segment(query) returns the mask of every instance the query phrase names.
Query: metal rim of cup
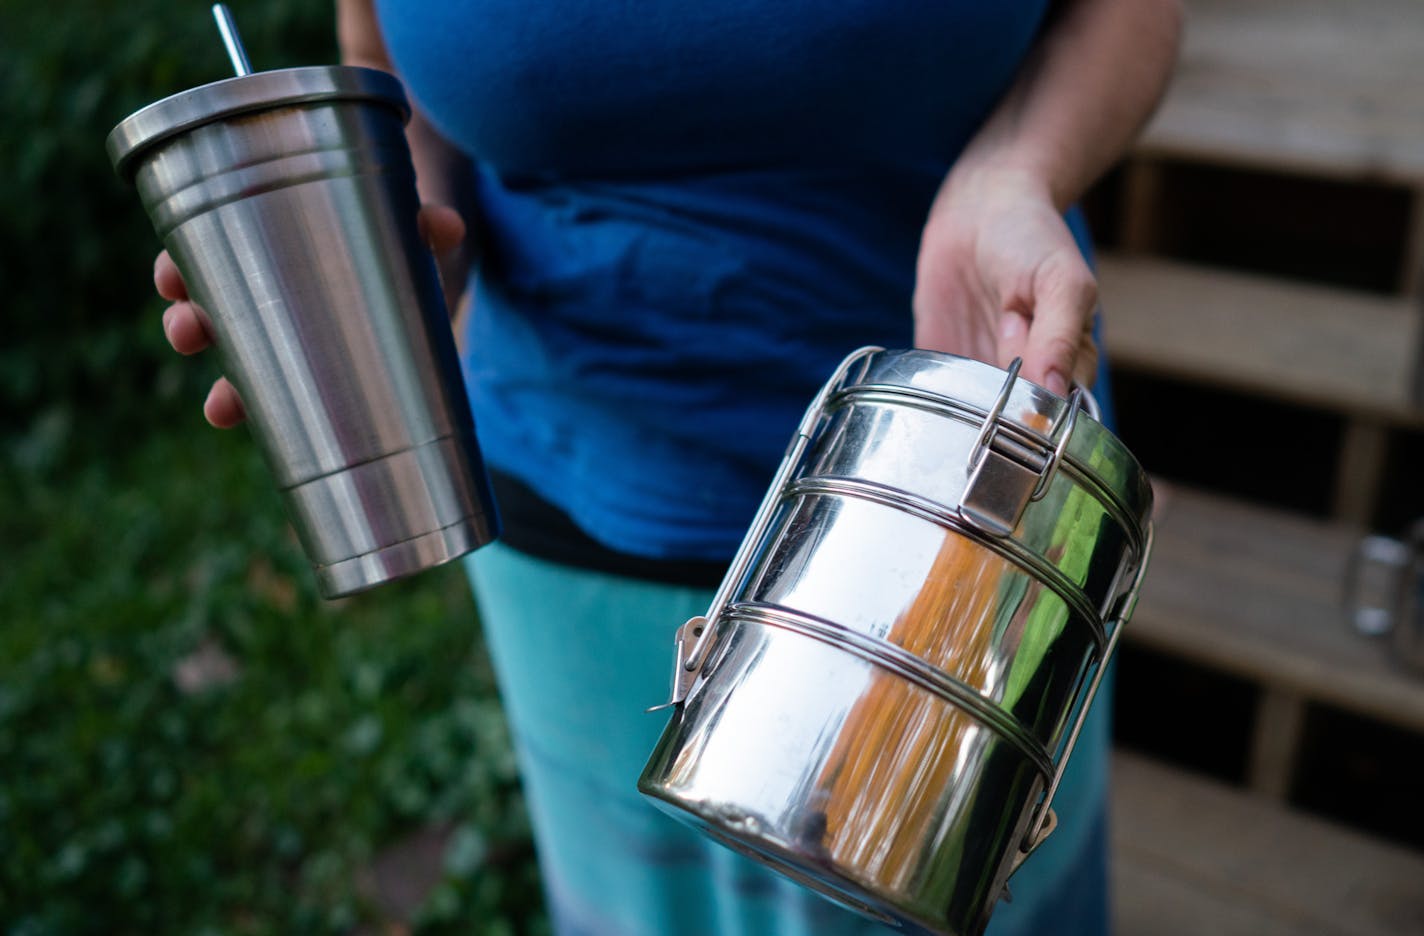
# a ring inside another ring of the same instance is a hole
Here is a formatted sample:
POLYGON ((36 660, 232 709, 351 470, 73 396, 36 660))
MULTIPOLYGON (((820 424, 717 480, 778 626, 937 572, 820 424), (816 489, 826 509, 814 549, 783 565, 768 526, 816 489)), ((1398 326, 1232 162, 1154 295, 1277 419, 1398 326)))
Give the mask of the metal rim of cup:
POLYGON ((106 138, 106 150, 117 173, 127 181, 132 181, 140 154, 159 143, 204 124, 243 113, 336 99, 367 100, 394 107, 406 122, 410 116, 410 107, 400 80, 386 72, 358 66, 311 66, 259 72, 209 83, 167 97, 138 110, 118 124, 106 138))

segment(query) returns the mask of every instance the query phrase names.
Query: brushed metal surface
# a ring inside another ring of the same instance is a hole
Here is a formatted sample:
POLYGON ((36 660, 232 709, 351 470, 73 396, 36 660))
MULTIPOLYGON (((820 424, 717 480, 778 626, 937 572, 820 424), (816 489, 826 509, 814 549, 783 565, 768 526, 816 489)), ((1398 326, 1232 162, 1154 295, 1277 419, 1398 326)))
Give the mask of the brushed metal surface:
POLYGON ((417 229, 419 203, 403 125, 410 110, 395 78, 366 68, 326 67, 265 72, 203 86, 148 106, 114 128, 107 145, 118 172, 131 178, 159 234, 204 313, 225 373, 241 395, 251 427, 326 596, 348 594, 456 557, 492 539, 498 530, 434 260, 417 229))

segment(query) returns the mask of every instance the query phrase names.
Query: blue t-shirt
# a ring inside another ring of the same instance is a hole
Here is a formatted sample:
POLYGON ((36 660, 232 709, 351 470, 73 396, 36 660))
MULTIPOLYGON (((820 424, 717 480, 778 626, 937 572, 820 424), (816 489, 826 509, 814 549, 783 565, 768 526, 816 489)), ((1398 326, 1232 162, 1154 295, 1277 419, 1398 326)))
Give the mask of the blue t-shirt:
POLYGON ((736 550, 805 406, 844 355, 863 344, 909 348, 916 253, 928 207, 949 166, 1007 87, 1040 26, 1047 0, 786 0, 706 0, 656 3, 505 0, 380 0, 378 7, 389 52, 416 101, 441 131, 477 161, 482 254, 464 364, 480 440, 488 460, 567 512, 590 536, 615 549, 648 557, 726 560, 736 550))

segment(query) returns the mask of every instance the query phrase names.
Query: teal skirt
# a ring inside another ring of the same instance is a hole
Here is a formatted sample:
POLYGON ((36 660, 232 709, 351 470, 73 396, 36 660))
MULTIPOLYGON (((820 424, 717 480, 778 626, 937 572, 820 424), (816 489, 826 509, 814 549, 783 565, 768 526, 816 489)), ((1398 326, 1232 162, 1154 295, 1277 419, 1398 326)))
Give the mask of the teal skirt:
MULTIPOLYGON (((667 699, 675 631, 686 619, 707 612, 713 592, 630 579, 557 565, 495 543, 479 551, 466 562, 518 755, 550 917, 559 936, 847 936, 890 932, 683 826, 654 808, 636 790, 637 779, 668 717, 644 710, 667 699)), ((1106 804, 1110 698, 1098 699, 1055 804, 1060 827, 1011 880, 1013 902, 998 905, 988 935, 1100 936, 1108 932, 1106 804)))

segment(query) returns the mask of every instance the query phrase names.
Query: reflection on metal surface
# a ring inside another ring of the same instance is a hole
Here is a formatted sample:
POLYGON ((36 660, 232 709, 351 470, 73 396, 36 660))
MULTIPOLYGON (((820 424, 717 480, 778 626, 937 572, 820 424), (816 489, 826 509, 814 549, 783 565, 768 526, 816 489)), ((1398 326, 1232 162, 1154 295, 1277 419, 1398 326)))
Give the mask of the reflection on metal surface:
POLYGON ((252 428, 325 596, 349 594, 454 558, 493 539, 496 522, 434 260, 417 227, 419 202, 403 125, 410 111, 398 79, 376 70, 340 66, 275 70, 216 82, 159 101, 128 117, 111 132, 107 146, 118 173, 132 180, 154 225, 205 316, 225 373, 240 392, 252 428))
MULTIPOLYGON (((922 852, 917 831, 931 826, 941 809, 940 798, 967 795, 970 787, 950 782, 975 760, 988 735, 981 732, 975 737, 970 720, 943 718, 943 701, 922 691, 893 672, 878 670, 850 713, 820 775, 827 801, 825 845, 838 861, 897 891, 912 885, 921 871, 922 852)), ((925 581, 909 607, 894 621, 884 639, 933 666, 952 672, 968 686, 991 687, 1002 679, 993 649, 995 630, 991 625, 1001 582, 1013 572, 1007 561, 949 531, 925 581)), ((1022 629, 1023 620, 1010 605, 1009 617, 1022 629)))
POLYGON ((1139 587, 1149 545, 1150 490, 1141 469, 1115 438, 1075 405, 992 367, 946 355, 866 349, 850 357, 813 402, 693 646, 683 630, 672 717, 640 780, 640 788, 668 811, 734 847, 863 912, 910 930, 971 936, 981 932, 1009 874, 1046 833, 1049 799, 1105 663, 1139 587), (972 521, 963 509, 975 483, 980 493, 1002 490, 1012 529, 972 521), (972 481, 975 471, 1008 474, 972 481))

